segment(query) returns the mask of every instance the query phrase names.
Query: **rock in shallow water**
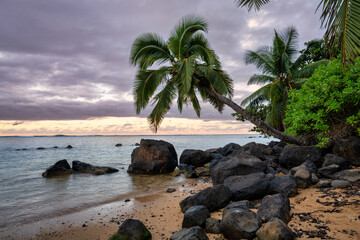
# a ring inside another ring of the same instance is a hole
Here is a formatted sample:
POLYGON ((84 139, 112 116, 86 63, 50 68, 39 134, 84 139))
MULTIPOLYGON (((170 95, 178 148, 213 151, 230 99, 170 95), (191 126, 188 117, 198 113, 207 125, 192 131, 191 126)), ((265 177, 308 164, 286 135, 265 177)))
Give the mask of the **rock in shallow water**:
POLYGON ((173 171, 178 164, 177 159, 177 155, 175 149, 173 145, 167 142, 159 140, 142 139, 140 143, 140 147, 135 148, 132 153, 131 158, 131 163, 129 166, 128 171, 129 173, 144 174, 158 174, 169 173, 173 171))
POLYGON ((46 171, 42 173, 43 178, 44 177, 48 177, 61 176, 68 175, 72 173, 72 171, 68 162, 64 159, 57 162, 46 170, 46 171))
POLYGON ((72 168, 74 172, 87 173, 89 173, 95 175, 100 175, 110 173, 118 172, 120 170, 110 167, 96 166, 86 163, 79 161, 73 161, 72 164, 72 168))

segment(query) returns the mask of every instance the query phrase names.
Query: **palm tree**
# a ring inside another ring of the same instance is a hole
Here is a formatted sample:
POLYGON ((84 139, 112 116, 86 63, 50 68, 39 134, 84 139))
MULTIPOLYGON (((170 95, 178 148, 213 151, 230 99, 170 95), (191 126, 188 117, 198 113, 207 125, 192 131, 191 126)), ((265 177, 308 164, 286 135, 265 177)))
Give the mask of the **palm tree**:
POLYGON ((148 121, 153 128, 155 132, 176 98, 179 111, 181 112, 184 104, 191 104, 199 118, 201 109, 198 98, 198 93, 204 101, 208 101, 221 112, 223 108, 224 104, 215 97, 202 89, 206 89, 215 92, 225 96, 231 97, 233 93, 233 82, 225 71, 222 70, 218 57, 211 48, 209 42, 201 32, 208 32, 208 23, 202 18, 192 15, 188 15, 182 19, 172 32, 170 37, 166 43, 158 34, 148 33, 139 36, 133 43, 130 56, 130 63, 138 67, 138 71, 136 77, 133 91, 135 100, 136 112, 139 114, 151 101, 154 106, 153 110, 148 117, 148 121), (158 92, 155 94, 157 88, 163 88, 158 92), (158 68, 156 69, 151 68, 155 64, 158 68))
POLYGON ((227 73, 223 70, 216 54, 203 34, 208 31, 208 23, 203 19, 194 15, 190 15, 183 18, 171 33, 170 37, 166 42, 157 34, 149 33, 140 35, 133 43, 130 55, 130 63, 138 68, 133 89, 136 111, 138 115, 151 102, 154 106, 152 111, 148 117, 148 121, 155 132, 169 110, 174 100, 177 99, 178 110, 181 112, 184 104, 191 104, 199 117, 201 109, 198 98, 199 94, 204 101, 209 102, 221 112, 225 104, 232 108, 235 112, 241 115, 266 133, 287 142, 302 145, 306 145, 310 143, 309 139, 304 137, 299 137, 285 134, 273 128, 249 113, 230 99, 233 94, 233 82, 227 73))
MULTIPOLYGON (((323 26, 326 30, 324 37, 329 49, 336 45, 341 45, 341 54, 342 62, 352 61, 356 57, 360 55, 360 0, 321 0, 316 10, 317 11, 321 6, 322 10, 320 19, 323 26)), ((247 6, 249 11, 253 8, 257 11, 263 5, 267 4, 271 0, 236 0, 238 6, 242 7, 247 6)))
POLYGON ((265 46, 261 47, 255 51, 248 50, 245 55, 245 60, 246 64, 254 64, 261 72, 261 74, 255 74, 248 80, 248 85, 255 84, 267 84, 262 87, 253 93, 242 102, 241 105, 246 106, 247 104, 247 109, 252 109, 264 102, 268 103, 267 112, 265 122, 278 130, 283 131, 285 130, 283 123, 289 90, 300 87, 303 82, 310 76, 315 68, 320 64, 323 64, 327 61, 322 61, 310 64, 306 67, 302 69, 300 68, 303 61, 302 55, 295 59, 295 56, 298 52, 296 48, 298 37, 298 33, 294 27, 289 27, 282 33, 278 33, 275 29, 275 34, 272 46, 265 46))

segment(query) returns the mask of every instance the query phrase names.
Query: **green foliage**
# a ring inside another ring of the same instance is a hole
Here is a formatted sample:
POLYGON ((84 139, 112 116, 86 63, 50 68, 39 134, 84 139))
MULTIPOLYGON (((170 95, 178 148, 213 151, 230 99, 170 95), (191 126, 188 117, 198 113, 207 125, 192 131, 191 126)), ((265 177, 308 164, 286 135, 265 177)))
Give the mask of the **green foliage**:
POLYGON ((191 104, 199 118, 201 109, 198 98, 199 94, 205 102, 206 100, 220 111, 223 109, 224 104, 212 95, 208 94, 208 90, 214 92, 231 97, 233 93, 233 81, 226 72, 222 70, 218 57, 203 34, 208 31, 208 23, 203 18, 193 15, 188 15, 181 19, 171 33, 170 38, 166 41, 162 39, 159 35, 152 33, 141 34, 133 43, 129 59, 130 63, 138 68, 137 74, 134 83, 133 93, 137 115, 151 103, 154 107, 148 118, 148 122, 155 132, 169 110, 173 102, 177 98, 178 111, 182 112, 183 105, 191 104), (154 64, 158 69, 154 69, 154 64))
POLYGON ((326 66, 322 66, 317 69, 309 80, 305 83, 301 89, 297 90, 291 90, 289 94, 289 105, 287 106, 285 123, 289 126, 286 132, 290 134, 303 136, 310 135, 317 135, 318 139, 325 143, 331 135, 333 130, 338 126, 349 124, 357 130, 359 135, 360 111, 360 58, 357 58, 354 65, 344 68, 339 59, 333 60, 326 66))
POLYGON ((324 39, 315 39, 304 43, 306 47, 306 48, 299 51, 301 54, 300 59, 301 57, 301 62, 300 66, 303 67, 311 63, 316 62, 323 59, 330 59, 330 51, 326 48, 324 39))
POLYGON ((295 28, 289 27, 284 32, 278 33, 276 30, 272 46, 265 46, 261 47, 255 51, 247 51, 245 57, 246 64, 254 64, 261 72, 261 74, 255 74, 249 79, 248 84, 266 84, 243 100, 242 105, 252 108, 258 104, 265 103, 268 105, 266 116, 263 120, 268 124, 280 131, 284 131, 283 121, 285 114, 285 110, 287 103, 288 91, 293 88, 299 88, 302 84, 313 72, 319 66, 325 62, 318 62, 309 64, 305 67, 301 68, 308 59, 310 62, 310 56, 302 55, 296 59, 295 58, 298 52, 296 48, 296 44, 298 39, 298 34, 295 28))

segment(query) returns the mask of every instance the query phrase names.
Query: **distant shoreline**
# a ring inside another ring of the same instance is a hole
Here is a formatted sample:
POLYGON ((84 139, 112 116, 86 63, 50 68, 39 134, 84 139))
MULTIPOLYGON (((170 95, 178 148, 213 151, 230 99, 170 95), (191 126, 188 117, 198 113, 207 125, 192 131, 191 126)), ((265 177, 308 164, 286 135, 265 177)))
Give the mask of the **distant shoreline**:
POLYGON ((171 134, 155 135, 157 134, 151 135, 143 135, 139 134, 129 135, 123 134, 125 135, 15 135, 11 136, 11 135, 4 136, 0 136, 0 138, 18 137, 21 138, 41 137, 109 137, 128 136, 147 136, 151 137, 158 136, 156 137, 167 136, 224 136, 247 135, 252 136, 252 135, 256 136, 260 136, 262 137, 263 136, 257 133, 252 133, 250 134, 171 134))

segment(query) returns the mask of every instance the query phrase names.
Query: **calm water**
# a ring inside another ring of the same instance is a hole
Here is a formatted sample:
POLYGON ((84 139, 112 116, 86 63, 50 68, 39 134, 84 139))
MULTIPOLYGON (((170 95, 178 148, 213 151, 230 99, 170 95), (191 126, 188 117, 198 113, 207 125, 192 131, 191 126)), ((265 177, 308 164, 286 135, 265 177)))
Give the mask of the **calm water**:
POLYGON ((167 141, 173 144, 179 157, 184 149, 200 149, 205 150, 210 148, 221 147, 231 142, 243 145, 249 142, 267 143, 274 139, 267 139, 254 135, 183 135, 181 136, 83 136, 71 137, 67 136, 47 137, 0 137, 0 231, 8 229, 22 224, 69 213, 105 203, 117 201, 136 194, 155 190, 154 186, 160 189, 173 184, 178 184, 184 178, 174 178, 167 176, 130 176, 126 171, 131 161, 131 153, 137 143, 143 138, 159 139, 167 141), (78 160, 95 165, 111 166, 120 169, 118 173, 98 176, 87 174, 73 174, 67 177, 46 179, 41 176, 42 172, 57 161, 63 159, 67 159, 70 165, 73 160, 78 160), (72 145, 74 149, 64 149, 68 145, 72 145), (122 143, 123 147, 114 147, 118 143, 122 143), (39 147, 44 147, 46 150, 35 150, 39 147), (25 148, 28 150, 16 150, 25 148))

